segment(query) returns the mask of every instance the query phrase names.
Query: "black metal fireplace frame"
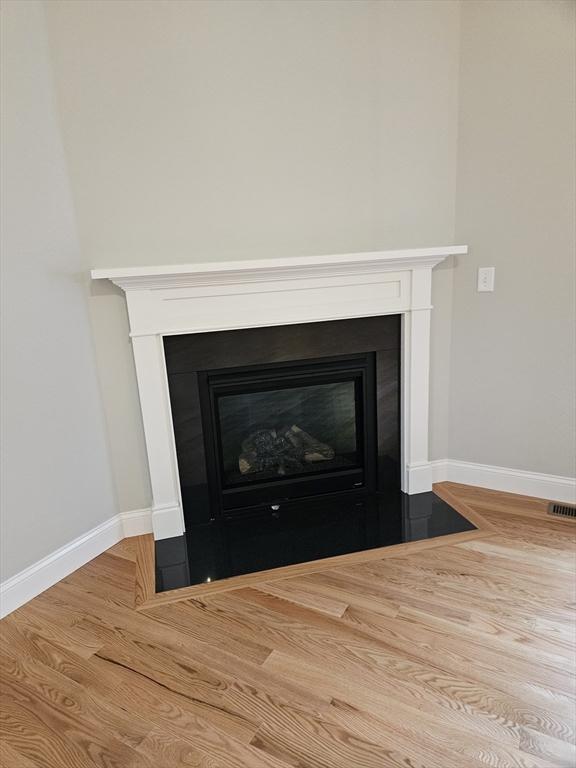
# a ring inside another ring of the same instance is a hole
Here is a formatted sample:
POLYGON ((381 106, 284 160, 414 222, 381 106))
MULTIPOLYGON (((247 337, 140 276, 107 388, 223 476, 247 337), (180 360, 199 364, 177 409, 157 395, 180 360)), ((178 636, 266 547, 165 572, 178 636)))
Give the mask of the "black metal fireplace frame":
POLYGON ((362 490, 375 491, 376 473, 376 393, 375 352, 326 358, 306 359, 272 364, 246 366, 198 372, 198 379, 210 504, 214 514, 227 516, 259 509, 264 505, 280 506, 295 500, 331 493, 362 490), (225 483, 222 474, 220 427, 218 408, 219 398, 226 395, 327 383, 335 383, 340 381, 353 381, 355 385, 357 442, 362 459, 360 466, 329 471, 319 467, 315 472, 265 480, 258 479, 234 486, 225 483))

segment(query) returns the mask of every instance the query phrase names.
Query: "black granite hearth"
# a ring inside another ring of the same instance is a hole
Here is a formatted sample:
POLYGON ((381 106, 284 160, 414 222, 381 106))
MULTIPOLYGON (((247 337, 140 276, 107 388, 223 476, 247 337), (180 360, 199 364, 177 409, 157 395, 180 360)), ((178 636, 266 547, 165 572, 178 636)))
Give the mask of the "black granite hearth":
POLYGON ((290 502, 273 509, 227 518, 221 518, 193 526, 183 536, 156 541, 156 588, 158 592, 214 581, 234 576, 417 540, 431 538, 474 529, 470 522, 432 492, 409 496, 400 492, 373 494, 347 492, 290 502))

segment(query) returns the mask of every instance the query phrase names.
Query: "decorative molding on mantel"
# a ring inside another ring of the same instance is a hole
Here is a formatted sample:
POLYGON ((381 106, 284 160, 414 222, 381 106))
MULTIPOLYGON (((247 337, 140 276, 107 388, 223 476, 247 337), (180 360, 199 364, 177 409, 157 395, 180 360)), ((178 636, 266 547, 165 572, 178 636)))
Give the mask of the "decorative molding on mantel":
POLYGON ((462 245, 380 251, 306 257, 293 257, 161 266, 93 269, 91 273, 92 279, 108 279, 126 291, 148 289, 242 284, 272 280, 276 281, 293 280, 305 278, 370 274, 375 272, 405 270, 417 267, 434 267, 448 256, 467 254, 468 246, 462 245))
POLYGON ((430 491, 432 486, 432 469, 428 455, 430 321, 431 310, 432 268, 451 255, 464 255, 469 250, 463 245, 320 256, 92 270, 92 279, 108 279, 125 290, 148 457, 153 498, 152 521, 156 540, 180 535, 185 531, 162 337, 167 335, 210 332, 248 328, 328 321, 395 314, 402 315, 402 438, 401 443, 402 489, 409 494, 430 491))

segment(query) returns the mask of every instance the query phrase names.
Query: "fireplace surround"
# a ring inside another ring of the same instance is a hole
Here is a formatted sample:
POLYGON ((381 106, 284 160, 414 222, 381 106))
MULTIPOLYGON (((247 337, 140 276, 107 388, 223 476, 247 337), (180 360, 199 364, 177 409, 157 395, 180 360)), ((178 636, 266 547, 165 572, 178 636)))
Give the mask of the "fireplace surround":
POLYGON ((400 315, 165 337, 164 347, 180 485, 186 528, 221 517, 273 507, 277 509, 297 500, 342 492, 400 490, 400 315))
POLYGON ((184 508, 179 479, 177 454, 170 400, 165 343, 179 336, 209 336, 224 331, 315 324, 358 318, 379 318, 396 314, 400 319, 400 422, 399 481, 401 490, 410 495, 431 491, 432 475, 428 454, 429 360, 432 268, 452 254, 466 254, 467 246, 438 247, 323 256, 150 267, 134 267, 92 270, 92 279, 108 279, 125 290, 143 421, 153 498, 152 519, 155 540, 180 536, 185 530, 184 508))

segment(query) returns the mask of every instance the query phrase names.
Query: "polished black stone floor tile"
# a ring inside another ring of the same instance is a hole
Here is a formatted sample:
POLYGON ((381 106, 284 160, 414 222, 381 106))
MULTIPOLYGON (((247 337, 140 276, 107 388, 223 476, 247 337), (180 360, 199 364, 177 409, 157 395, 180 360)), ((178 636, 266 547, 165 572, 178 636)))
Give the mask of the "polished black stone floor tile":
POLYGON ((275 511, 271 509, 197 525, 182 536, 156 542, 156 588, 159 592, 244 574, 395 544, 440 536, 475 529, 470 522, 432 492, 409 496, 400 492, 368 495, 358 492, 292 502, 275 511))

